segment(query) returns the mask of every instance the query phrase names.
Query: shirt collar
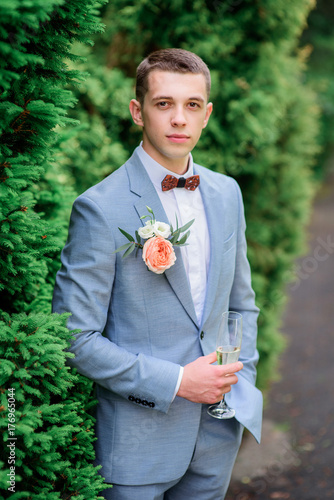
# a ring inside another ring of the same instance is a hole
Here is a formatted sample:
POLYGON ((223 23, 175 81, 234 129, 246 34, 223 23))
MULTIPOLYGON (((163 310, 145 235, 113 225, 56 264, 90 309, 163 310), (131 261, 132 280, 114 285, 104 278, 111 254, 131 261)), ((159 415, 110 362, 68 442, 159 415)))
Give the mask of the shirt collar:
POLYGON ((179 175, 167 169, 153 159, 143 148, 141 143, 137 148, 137 152, 140 159, 144 166, 146 171, 149 175, 150 179, 156 188, 161 190, 161 183, 166 175, 172 175, 178 178, 182 177, 187 178, 193 175, 193 159, 191 153, 189 153, 188 171, 183 175, 179 175))

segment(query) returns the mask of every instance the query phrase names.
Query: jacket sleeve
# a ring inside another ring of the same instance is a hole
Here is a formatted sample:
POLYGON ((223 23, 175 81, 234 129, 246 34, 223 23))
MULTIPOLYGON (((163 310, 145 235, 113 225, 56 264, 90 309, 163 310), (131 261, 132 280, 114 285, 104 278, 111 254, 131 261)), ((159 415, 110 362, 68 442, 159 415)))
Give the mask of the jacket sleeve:
POLYGON ((62 265, 57 275, 52 307, 55 313, 71 312, 67 327, 72 330, 80 330, 75 335, 69 350, 76 356, 67 362, 90 379, 119 396, 126 399, 138 397, 149 403, 149 407, 166 413, 172 401, 180 370, 180 365, 140 353, 134 354, 122 348, 102 335, 107 321, 110 302, 113 291, 116 257, 114 253, 115 244, 111 228, 101 208, 87 196, 82 195, 74 202, 70 223, 68 240, 63 250, 61 259, 62 265))

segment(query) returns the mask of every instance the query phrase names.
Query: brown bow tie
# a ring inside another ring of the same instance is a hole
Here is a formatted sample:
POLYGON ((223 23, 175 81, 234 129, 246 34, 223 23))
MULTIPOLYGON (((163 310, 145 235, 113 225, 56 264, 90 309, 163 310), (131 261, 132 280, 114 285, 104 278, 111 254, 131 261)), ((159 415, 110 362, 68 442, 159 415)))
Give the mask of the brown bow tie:
POLYGON ((185 188, 188 190, 194 191, 198 186, 200 183, 200 176, 198 175, 191 176, 186 179, 182 177, 178 179, 175 177, 171 175, 166 175, 161 184, 162 187, 162 191, 167 191, 176 188, 185 188))

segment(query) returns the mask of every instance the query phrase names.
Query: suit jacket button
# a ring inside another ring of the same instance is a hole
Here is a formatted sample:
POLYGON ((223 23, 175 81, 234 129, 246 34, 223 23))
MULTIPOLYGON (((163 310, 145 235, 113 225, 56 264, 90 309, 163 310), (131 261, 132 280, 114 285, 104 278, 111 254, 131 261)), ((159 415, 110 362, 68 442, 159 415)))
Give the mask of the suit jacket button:
POLYGON ((131 402, 135 401, 135 400, 134 396, 130 395, 129 397, 128 395, 128 400, 133 401, 131 402))
POLYGON ((138 404, 141 404, 142 402, 140 398, 135 398, 135 402, 138 404))
POLYGON ((204 336, 205 335, 203 331, 202 331, 200 335, 200 339, 203 340, 204 336))
POLYGON ((149 402, 148 405, 150 408, 154 408, 155 407, 155 403, 153 402, 149 402))
POLYGON ((142 403, 143 406, 148 406, 148 402, 145 400, 143 400, 142 403))

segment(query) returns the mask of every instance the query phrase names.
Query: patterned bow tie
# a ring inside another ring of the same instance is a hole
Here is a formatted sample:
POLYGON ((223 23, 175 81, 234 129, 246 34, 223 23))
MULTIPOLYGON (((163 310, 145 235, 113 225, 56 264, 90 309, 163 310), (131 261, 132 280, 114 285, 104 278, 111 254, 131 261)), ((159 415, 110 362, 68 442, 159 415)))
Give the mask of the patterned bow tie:
POLYGON ((162 191, 167 191, 176 188, 183 188, 183 187, 188 190, 193 191, 197 188, 200 183, 200 176, 198 175, 191 176, 186 179, 182 177, 178 179, 175 177, 171 175, 166 175, 161 184, 162 188, 162 191))

